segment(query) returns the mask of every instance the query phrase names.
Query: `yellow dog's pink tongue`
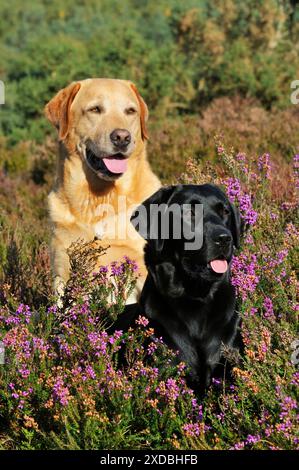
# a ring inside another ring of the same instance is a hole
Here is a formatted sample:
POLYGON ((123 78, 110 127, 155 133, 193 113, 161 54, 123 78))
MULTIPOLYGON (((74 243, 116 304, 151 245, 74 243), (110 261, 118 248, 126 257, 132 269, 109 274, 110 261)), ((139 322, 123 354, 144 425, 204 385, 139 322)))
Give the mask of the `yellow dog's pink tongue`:
POLYGON ((107 158, 103 158, 105 165, 110 172, 115 173, 124 173, 127 169, 127 159, 107 158))
POLYGON ((226 272, 228 268, 228 264, 226 260, 214 260, 210 262, 210 265, 213 271, 217 273, 221 274, 226 272))

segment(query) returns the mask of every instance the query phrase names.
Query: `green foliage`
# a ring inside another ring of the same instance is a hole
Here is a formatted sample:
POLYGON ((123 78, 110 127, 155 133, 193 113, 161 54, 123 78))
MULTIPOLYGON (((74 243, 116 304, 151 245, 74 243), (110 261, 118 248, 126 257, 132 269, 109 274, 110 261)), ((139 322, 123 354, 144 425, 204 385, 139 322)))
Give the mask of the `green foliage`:
POLYGON ((290 84, 298 75, 298 29, 295 22, 291 24, 292 10, 288 1, 269 0, 262 2, 255 0, 245 2, 229 0, 215 2, 188 0, 184 2, 160 0, 153 2, 130 0, 122 2, 115 0, 65 2, 40 0, 28 1, 13 0, 8 4, 2 3, 0 9, 1 64, 0 76, 6 85, 6 105, 0 107, 0 129, 3 134, 8 136, 11 144, 25 139, 41 141, 50 128, 43 117, 43 106, 57 91, 73 80, 105 76, 130 79, 136 82, 152 110, 161 115, 196 112, 216 97, 238 94, 248 97, 256 97, 268 108, 275 106, 283 107, 289 104, 290 84))

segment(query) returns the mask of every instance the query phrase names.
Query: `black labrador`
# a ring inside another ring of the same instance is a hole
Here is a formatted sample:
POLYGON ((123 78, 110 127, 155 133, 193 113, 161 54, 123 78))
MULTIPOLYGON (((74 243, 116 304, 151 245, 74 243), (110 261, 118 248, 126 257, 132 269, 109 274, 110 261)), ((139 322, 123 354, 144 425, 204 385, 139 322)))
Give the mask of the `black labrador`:
POLYGON ((235 291, 230 280, 230 268, 234 247, 238 248, 240 240, 240 216, 238 210, 218 187, 210 184, 202 185, 180 185, 161 188, 136 209, 130 220, 136 229, 147 241, 145 248, 145 261, 148 271, 148 275, 142 291, 138 307, 128 306, 125 312, 120 316, 114 328, 125 329, 133 325, 137 314, 142 314, 148 317, 157 334, 172 348, 179 351, 178 360, 183 361, 189 366, 189 385, 201 393, 210 385, 213 373, 220 362, 223 348, 237 348, 240 341, 239 328, 239 317, 235 309, 235 291))

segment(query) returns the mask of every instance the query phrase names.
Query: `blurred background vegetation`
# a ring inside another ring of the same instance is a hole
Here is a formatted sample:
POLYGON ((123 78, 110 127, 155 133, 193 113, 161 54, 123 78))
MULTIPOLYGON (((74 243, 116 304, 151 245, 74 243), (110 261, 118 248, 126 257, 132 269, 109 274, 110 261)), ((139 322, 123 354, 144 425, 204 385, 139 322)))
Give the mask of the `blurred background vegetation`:
POLYGON ((10 145, 23 140, 34 140, 41 142, 49 128, 43 117, 43 106, 55 92, 73 80, 95 77, 114 77, 130 79, 136 82, 150 107, 159 117, 197 114, 217 97, 238 95, 244 98, 256 98, 265 109, 280 109, 290 105, 290 82, 299 77, 299 6, 297 1, 267 0, 216 0, 212 2, 207 0, 81 0, 15 0, 7 1, 3 0, 0 7, 0 78, 6 83, 6 105, 1 107, 0 122, 1 133, 9 138, 10 145))
POLYGON ((236 150, 253 155, 270 152, 279 169, 279 196, 282 200, 288 188, 287 174, 292 156, 299 151, 299 106, 290 104, 291 82, 299 77, 299 3, 295 0, 216 0, 212 2, 207 0, 64 0, 1 0, 0 8, 0 79, 4 81, 6 90, 6 103, 0 106, 0 224, 14 227, 18 220, 30 241, 47 239, 46 210, 46 196, 53 182, 57 140, 56 132, 43 116, 44 105, 60 89, 72 81, 89 77, 113 77, 134 80, 150 108, 150 139, 148 151, 152 166, 163 182, 172 182, 184 171, 187 159, 206 160, 216 164, 214 136, 221 133, 226 144, 234 146, 236 150), (40 237, 24 229, 27 223, 29 228, 37 217, 36 230, 41 232, 40 237))

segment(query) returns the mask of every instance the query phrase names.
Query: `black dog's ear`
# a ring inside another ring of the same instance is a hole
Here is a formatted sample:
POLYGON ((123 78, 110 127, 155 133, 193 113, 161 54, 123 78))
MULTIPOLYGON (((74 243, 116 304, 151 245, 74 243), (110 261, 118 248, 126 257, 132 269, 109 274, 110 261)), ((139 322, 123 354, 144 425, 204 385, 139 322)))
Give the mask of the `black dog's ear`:
POLYGON ((232 226, 231 228, 235 247, 238 249, 240 246, 241 228, 242 224, 239 210, 234 204, 230 203, 231 215, 231 222, 232 226))
POLYGON ((143 202, 141 205, 136 208, 131 217, 130 220, 136 231, 157 251, 162 251, 164 244, 164 240, 160 237, 159 217, 153 216, 154 205, 160 207, 159 211, 162 218, 164 213, 166 213, 167 205, 171 197, 178 186, 168 186, 160 189, 143 202))

